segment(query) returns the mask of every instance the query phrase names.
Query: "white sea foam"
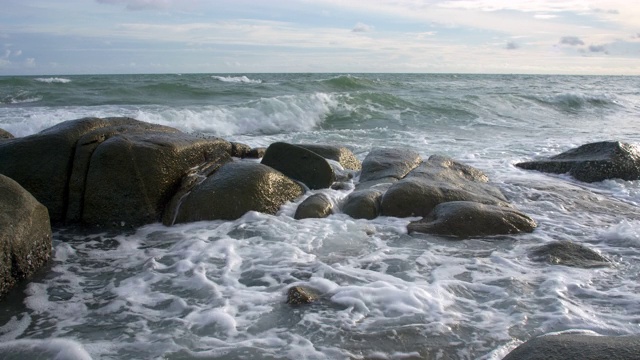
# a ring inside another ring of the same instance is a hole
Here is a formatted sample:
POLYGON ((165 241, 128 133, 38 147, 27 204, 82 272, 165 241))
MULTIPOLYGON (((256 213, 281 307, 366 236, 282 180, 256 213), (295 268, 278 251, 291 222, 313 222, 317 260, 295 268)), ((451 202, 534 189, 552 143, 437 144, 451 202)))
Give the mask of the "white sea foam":
POLYGON ((242 75, 244 76, 213 76, 211 77, 222 82, 235 83, 259 84, 263 81, 259 79, 251 79, 246 76, 242 75))
POLYGON ((0 357, 7 360, 36 359, 67 360, 91 360, 92 358, 79 342, 67 339, 48 339, 44 340, 26 339, 24 340, 13 340, 0 343, 0 357))
POLYGON ((66 78, 54 77, 50 77, 48 78, 35 78, 35 81, 47 83, 68 83, 72 81, 73 80, 66 78))

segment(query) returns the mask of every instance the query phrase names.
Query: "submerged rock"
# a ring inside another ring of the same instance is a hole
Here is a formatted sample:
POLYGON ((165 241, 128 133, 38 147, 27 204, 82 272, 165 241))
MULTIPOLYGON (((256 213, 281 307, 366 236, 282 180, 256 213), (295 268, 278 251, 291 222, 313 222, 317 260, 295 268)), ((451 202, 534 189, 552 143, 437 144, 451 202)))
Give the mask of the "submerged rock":
POLYGON ((236 220, 249 211, 256 211, 269 214, 275 214, 285 202, 291 201, 302 195, 304 191, 301 186, 273 168, 257 163, 249 161, 238 161, 225 164, 190 192, 183 200, 177 212, 175 222, 180 223, 207 220, 236 220))
POLYGON ((405 149, 385 148, 373 148, 367 155, 362 163, 362 168, 360 176, 360 182, 365 182, 390 177, 397 179, 401 179, 413 169, 419 165, 422 160, 420 156, 417 152, 405 149))
POLYGON ((29 278, 44 265, 50 259, 52 246, 52 232, 47 208, 38 201, 15 181, 5 176, 0 174, 0 296, 2 296, 18 282, 29 278))
POLYGON ((15 137, 11 133, 3 129, 0 129, 0 141, 9 139, 13 139, 15 137))
POLYGON ((441 235, 449 235, 464 238, 468 237, 513 234, 533 231, 537 225, 533 219, 515 209, 466 201, 445 202, 436 206, 430 214, 421 220, 413 222, 408 225, 408 231, 441 235))
POLYGON ((605 359, 612 360, 640 360, 640 336, 636 335, 632 336, 598 336, 571 334, 562 334, 558 335, 551 335, 541 336, 530 340, 522 344, 508 354, 503 360, 601 360, 605 359))
POLYGON ((333 204, 327 196, 323 194, 315 194, 310 196, 301 203, 296 210, 294 217, 297 220, 309 218, 325 218, 333 213, 333 204))
POLYGON ((640 180, 640 148, 634 145, 615 141, 607 141, 587 144, 581 146, 543 160, 518 163, 516 166, 525 169, 559 174, 568 173, 579 181, 590 182, 596 182, 604 180, 617 178, 625 180, 640 180))
POLYGON ((320 296, 312 289, 307 287, 301 286, 294 286, 289 288, 287 292, 287 299, 286 303, 292 305, 298 305, 309 304, 315 302, 320 296))
POLYGON ((342 206, 342 212, 355 219, 373 219, 379 216, 380 212, 380 200, 382 196, 382 192, 375 189, 366 189, 364 190, 357 190, 348 195, 342 206))
POLYGON ((590 249, 585 246, 567 241, 557 241, 537 247, 530 253, 530 257, 535 261, 547 262, 551 264, 585 268, 602 267, 611 266, 609 260, 595 251, 590 249))
POLYGON ((281 142, 276 142, 269 146, 261 162, 264 165, 272 167, 287 176, 303 183, 311 189, 316 189, 329 188, 336 178, 333 168, 329 164, 324 158, 314 152, 298 146, 281 142))
POLYGON ((382 198, 381 205, 382 215, 398 217, 427 216, 438 204, 455 201, 470 201, 485 204, 509 207, 508 201, 499 189, 487 183, 488 179, 480 170, 471 167, 441 156, 432 156, 411 172, 403 179, 391 185, 382 198))

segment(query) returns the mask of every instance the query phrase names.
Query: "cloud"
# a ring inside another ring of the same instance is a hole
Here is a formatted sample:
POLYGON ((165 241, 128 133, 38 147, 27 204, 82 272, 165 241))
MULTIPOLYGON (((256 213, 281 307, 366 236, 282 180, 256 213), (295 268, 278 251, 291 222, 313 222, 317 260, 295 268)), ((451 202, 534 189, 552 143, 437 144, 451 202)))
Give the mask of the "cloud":
POLYGON ((131 10, 142 10, 167 9, 172 6, 175 0, 96 0, 98 3, 114 5, 119 5, 121 4, 126 5, 126 9, 131 10))
POLYGON ((560 39, 560 44, 569 45, 573 46, 584 45, 585 43, 579 37, 573 36, 565 36, 560 39))
POLYGON ((373 31, 374 27, 360 22, 358 22, 352 30, 352 32, 368 32, 373 31))
POLYGON ((606 47, 603 45, 590 45, 587 49, 591 52, 600 52, 607 53, 606 47))
POLYGON ((616 9, 610 9, 594 8, 593 11, 597 13, 598 13, 612 14, 617 15, 621 13, 616 9))
POLYGON ((22 55, 22 50, 18 50, 14 52, 13 55, 13 56, 17 57, 21 55, 22 55))
POLYGON ((510 41, 506 44, 505 48, 508 50, 514 50, 519 48, 520 46, 520 45, 512 41, 510 41))
POLYGON ((35 58, 27 58, 24 63, 26 67, 32 68, 36 66, 36 63, 35 58))

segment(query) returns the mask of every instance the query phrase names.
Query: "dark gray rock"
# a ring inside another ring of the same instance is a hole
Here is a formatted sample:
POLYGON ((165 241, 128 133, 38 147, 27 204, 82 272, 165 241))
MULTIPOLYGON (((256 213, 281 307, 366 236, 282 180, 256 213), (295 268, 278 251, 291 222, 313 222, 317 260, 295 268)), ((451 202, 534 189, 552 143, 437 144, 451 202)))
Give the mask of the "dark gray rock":
POLYGON ((287 299, 286 303, 292 305, 300 305, 309 304, 314 302, 319 299, 319 295, 312 289, 307 287, 301 286, 294 286, 289 288, 287 292, 287 299))
POLYGON ((375 148, 371 150, 362 163, 362 168, 360 176, 360 182, 365 182, 390 177, 401 179, 413 169, 419 165, 422 160, 420 156, 417 152, 405 149, 383 148, 375 148))
POLYGON ((214 138, 200 138, 171 129, 159 128, 151 124, 139 122, 115 127, 105 127, 84 135, 78 142, 71 181, 69 185, 69 208, 67 215, 68 221, 75 221, 78 216, 85 224, 105 226, 137 226, 162 220, 163 211, 180 185, 183 177, 194 167, 213 159, 228 156, 231 146, 229 142, 214 138), (84 174, 84 188, 81 181, 75 182, 74 179, 82 179, 84 174))
POLYGON ((275 214, 283 204, 302 195, 304 191, 300 185, 274 169, 264 165, 248 161, 238 161, 225 164, 190 192, 183 200, 177 212, 175 222, 180 223, 204 220, 235 220, 249 211, 256 211, 269 214, 275 214))
POLYGON ((520 168, 558 174, 568 173, 576 179, 585 182, 594 182, 617 178, 625 180, 640 180, 640 149, 635 145, 614 141, 607 141, 587 144, 581 146, 543 160, 526 162, 515 164, 520 168))
POLYGON ((13 139, 14 138, 13 134, 12 134, 5 130, 4 129, 0 129, 0 141, 9 139, 13 139))
POLYGON ((245 144, 235 142, 231 142, 231 156, 235 157, 242 158, 248 157, 248 155, 251 151, 253 149, 249 146, 245 144))
POLYGON ((262 147, 258 147, 256 148, 252 148, 249 152, 245 157, 247 158, 258 159, 263 157, 266 151, 266 148, 262 147))
POLYGON ((488 205, 467 201, 455 201, 438 204, 430 214, 421 220, 413 222, 408 225, 409 232, 416 232, 441 235, 449 235, 462 238, 480 236, 515 234, 523 232, 532 232, 537 226, 534 220, 522 213, 516 210, 499 206, 488 205))
POLYGON ((327 217, 333 213, 333 204, 327 196, 323 194, 315 194, 310 196, 301 203, 297 208, 294 217, 297 220, 309 218, 323 218, 327 217))
POLYGON ((547 262, 551 264, 585 268, 602 267, 610 266, 611 264, 608 259, 585 246, 567 241, 558 241, 540 246, 531 251, 530 256, 534 261, 547 262))
POLYGON ((328 188, 336 179, 334 171, 325 158, 319 155, 314 152, 298 146, 280 142, 276 142, 269 146, 261 162, 263 164, 271 167, 281 172, 287 176, 303 183, 311 189, 317 189, 328 188))
POLYGON ((16 182, 4 175, 0 175, 0 296, 2 296, 18 282, 29 278, 49 260, 51 255, 52 239, 51 227, 47 208, 38 201, 16 182))
POLYGON ((296 145, 316 153, 324 158, 336 161, 345 169, 352 170, 361 170, 361 163, 349 149, 343 146, 322 145, 312 144, 298 144, 296 145))
POLYGON ((390 188, 393 184, 399 181, 399 179, 392 177, 383 177, 383 178, 361 182, 357 183, 355 187, 356 190, 375 189, 384 192, 390 188))
POLYGON ((454 201, 470 201, 485 204, 509 207, 508 201, 499 189, 487 183, 488 179, 480 170, 471 167, 441 156, 432 156, 411 172, 403 179, 393 184, 382 197, 381 205, 382 215, 398 217, 427 216, 438 204, 454 201))
POLYGON ((342 212, 356 219, 373 219, 379 216, 380 212, 380 200, 382 196, 382 192, 375 189, 366 189, 364 190, 357 190, 348 195, 342 206, 342 212))
POLYGON ((605 359, 610 360, 640 360, 640 336, 636 335, 632 336, 596 336, 572 334, 563 334, 559 335, 553 335, 541 336, 530 340, 522 344, 508 354, 503 360, 601 360, 605 359))

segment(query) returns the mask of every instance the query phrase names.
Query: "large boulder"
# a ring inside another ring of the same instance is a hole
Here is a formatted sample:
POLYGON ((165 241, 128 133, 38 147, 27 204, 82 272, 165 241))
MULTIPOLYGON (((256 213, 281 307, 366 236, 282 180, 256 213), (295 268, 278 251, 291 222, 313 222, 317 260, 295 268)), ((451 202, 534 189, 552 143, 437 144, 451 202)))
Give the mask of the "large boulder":
POLYGON ((610 266, 611 264, 608 259, 586 246, 567 241, 556 241, 534 248, 530 254, 530 258, 535 261, 543 262, 547 262, 551 264, 585 268, 602 267, 610 266))
POLYGON ((309 218, 323 218, 327 217, 332 214, 333 210, 333 205, 329 198, 326 195, 319 193, 310 196, 301 203, 297 208, 294 217, 297 220, 309 218))
POLYGON ((48 261, 51 255, 52 235, 48 212, 46 207, 40 203, 30 194, 16 182, 4 175, 0 175, 0 297, 4 294, 19 281, 29 278, 48 261))
POLYGON ((526 215, 514 209, 465 201, 455 201, 438 204, 430 214, 421 220, 413 222, 408 225, 409 232, 416 232, 441 235, 449 235, 464 238, 469 237, 514 234, 525 232, 532 232, 537 226, 535 221, 526 215))
POLYGON ((324 158, 333 160, 337 162, 345 169, 357 171, 361 169, 361 163, 349 149, 343 146, 322 145, 314 144, 298 144, 296 145, 316 153, 324 158))
POLYGON ((15 137, 11 133, 3 129, 0 129, 0 141, 9 139, 13 139, 15 137))
POLYGON ((488 178, 479 170, 442 156, 432 156, 411 172, 403 179, 393 184, 382 197, 381 205, 382 215, 398 217, 425 216, 429 215, 436 206, 442 203, 454 201, 471 201, 484 204, 509 207, 508 201, 499 189, 487 183, 488 178))
POLYGON ((397 179, 401 179, 413 169, 419 165, 422 160, 420 156, 417 152, 405 149, 387 148, 373 148, 367 155, 362 163, 362 168, 360 176, 360 182, 366 182, 391 177, 397 179))
POLYGON ((33 135, 0 143, 0 172, 13 178, 29 191, 48 208, 53 222, 81 222, 92 225, 122 225, 136 226, 160 220, 164 207, 188 170, 222 153, 231 153, 231 144, 220 139, 199 138, 169 127, 147 123, 129 118, 83 118, 62 123, 33 135))
POLYGON ((311 151, 299 146, 281 142, 277 142, 270 145, 267 149, 262 159, 261 163, 271 167, 281 172, 287 176, 303 183, 311 189, 317 189, 328 188, 336 179, 335 172, 325 158, 311 151))
POLYGON ((249 211, 256 211, 269 214, 275 214, 285 202, 291 201, 302 195, 304 191, 300 185, 274 169, 264 165, 249 161, 238 161, 225 164, 190 192, 183 200, 178 209, 175 222, 180 223, 204 220, 236 220, 249 211))
POLYGON ((617 178, 625 180, 640 180, 640 150, 638 146, 616 141, 604 141, 606 142, 589 143, 543 160, 518 163, 516 166, 525 169, 559 174, 568 173, 576 179, 585 182, 594 182, 617 178))
POLYGON ((632 336, 596 336, 577 334, 562 334, 558 335, 551 335, 541 336, 530 340, 522 344, 508 354, 503 360, 601 360, 605 359, 610 360, 640 360, 640 336, 636 335, 632 336))
POLYGON ((344 213, 355 219, 373 219, 379 216, 380 212, 380 200, 382 196, 382 192, 373 188, 371 189, 357 190, 348 195, 341 208, 343 213, 344 213))

